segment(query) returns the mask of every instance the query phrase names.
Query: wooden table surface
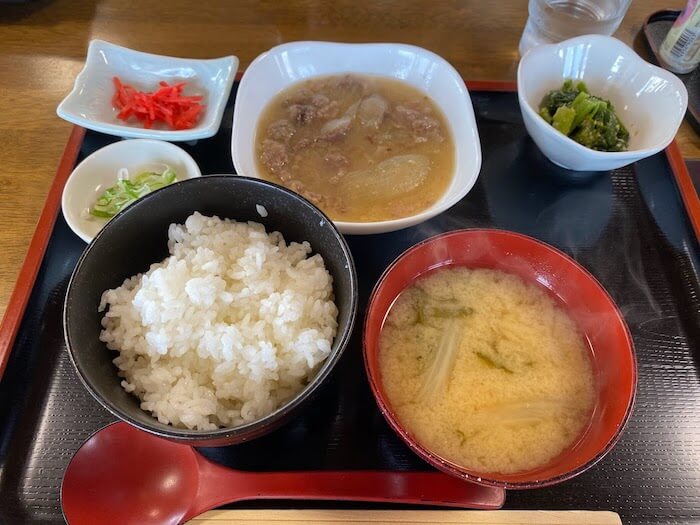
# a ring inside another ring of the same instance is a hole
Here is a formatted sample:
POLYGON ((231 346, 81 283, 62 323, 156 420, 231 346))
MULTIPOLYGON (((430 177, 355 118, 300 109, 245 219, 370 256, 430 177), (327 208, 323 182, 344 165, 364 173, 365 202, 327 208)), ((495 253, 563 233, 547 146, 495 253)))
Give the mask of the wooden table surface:
MULTIPOLYGON (((95 37, 144 51, 175 56, 202 58, 236 54, 244 69, 258 54, 282 42, 308 39, 356 42, 371 41, 393 41, 415 44, 439 53, 455 66, 467 80, 515 80, 518 58, 518 42, 528 13, 526 0, 483 1, 479 0, 337 0, 327 1, 277 0, 267 1, 245 0, 212 2, 143 0, 65 1, 36 0, 21 4, 0 3, 0 216, 2 220, 0 231, 0 317, 4 312, 72 125, 57 118, 55 108, 70 89, 75 77, 82 67, 89 41, 95 37)), ((639 31, 647 15, 663 7, 681 8, 686 0, 634 0, 616 36, 647 56, 639 31)), ((700 157, 700 139, 685 122, 677 137, 685 157, 700 157)))

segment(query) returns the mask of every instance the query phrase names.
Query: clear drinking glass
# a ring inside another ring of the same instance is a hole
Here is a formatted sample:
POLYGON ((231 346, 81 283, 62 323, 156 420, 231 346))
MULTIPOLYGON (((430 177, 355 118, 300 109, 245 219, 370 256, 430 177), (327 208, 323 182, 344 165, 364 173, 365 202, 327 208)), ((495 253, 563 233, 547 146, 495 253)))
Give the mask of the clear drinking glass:
POLYGON ((529 16, 519 46, 520 55, 524 55, 530 48, 543 44, 555 43, 577 36, 587 34, 595 34, 612 35, 619 26, 632 0, 529 0, 528 8, 529 16))

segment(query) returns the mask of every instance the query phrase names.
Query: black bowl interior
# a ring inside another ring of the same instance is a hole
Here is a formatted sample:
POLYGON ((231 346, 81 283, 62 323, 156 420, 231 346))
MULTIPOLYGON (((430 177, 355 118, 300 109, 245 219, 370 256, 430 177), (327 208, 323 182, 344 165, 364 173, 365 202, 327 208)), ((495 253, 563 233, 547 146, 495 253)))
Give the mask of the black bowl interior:
POLYGON ((66 341, 71 358, 85 386, 103 406, 119 417, 145 430, 173 439, 200 444, 213 445, 243 441, 266 432, 282 422, 315 391, 336 364, 351 334, 357 307, 357 284, 353 260, 345 241, 330 220, 314 206, 300 196, 281 187, 261 180, 227 175, 216 175, 182 181, 157 191, 139 200, 110 221, 87 248, 77 264, 68 287, 64 311, 64 326, 66 341), (310 241, 313 252, 321 254, 332 277, 339 325, 331 353, 311 383, 295 398, 265 418, 242 426, 211 431, 182 430, 160 423, 150 414, 140 409, 138 399, 123 390, 112 359, 117 355, 99 340, 103 313, 97 312, 102 292, 121 285, 126 278, 148 270, 151 264, 162 261, 167 255, 167 231, 171 223, 183 223, 194 211, 242 221, 254 221, 264 224, 268 232, 280 231, 288 242, 310 241), (256 205, 263 205, 268 213, 265 218, 259 214, 256 205))

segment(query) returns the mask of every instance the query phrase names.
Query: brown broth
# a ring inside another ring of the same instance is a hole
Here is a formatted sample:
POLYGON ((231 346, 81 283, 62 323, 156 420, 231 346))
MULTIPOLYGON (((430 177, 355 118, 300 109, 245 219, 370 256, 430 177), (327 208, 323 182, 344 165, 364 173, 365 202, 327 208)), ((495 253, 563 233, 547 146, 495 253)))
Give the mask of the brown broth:
POLYGON ((280 93, 263 111, 256 131, 256 162, 263 178, 283 185, 305 196, 324 210, 332 219, 353 222, 383 221, 414 215, 430 207, 445 193, 453 177, 455 158, 455 147, 446 118, 430 98, 412 86, 394 79, 361 75, 341 75, 315 78, 298 83, 280 93))

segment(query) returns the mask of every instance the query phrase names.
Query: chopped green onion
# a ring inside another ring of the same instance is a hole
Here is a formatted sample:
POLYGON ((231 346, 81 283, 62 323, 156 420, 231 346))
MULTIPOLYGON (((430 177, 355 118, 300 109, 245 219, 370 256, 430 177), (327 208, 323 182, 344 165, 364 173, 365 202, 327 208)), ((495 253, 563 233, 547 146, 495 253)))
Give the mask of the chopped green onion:
POLYGON ((142 172, 131 180, 127 179, 121 179, 113 186, 104 191, 98 198, 95 203, 90 209, 90 214, 96 217, 109 219, 121 211, 131 203, 151 192, 175 182, 178 178, 173 168, 167 167, 163 173, 149 172, 142 172))

